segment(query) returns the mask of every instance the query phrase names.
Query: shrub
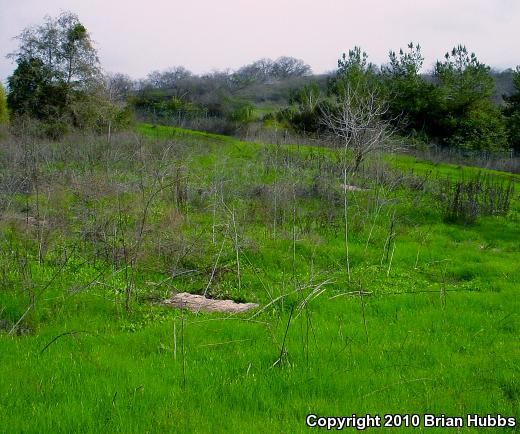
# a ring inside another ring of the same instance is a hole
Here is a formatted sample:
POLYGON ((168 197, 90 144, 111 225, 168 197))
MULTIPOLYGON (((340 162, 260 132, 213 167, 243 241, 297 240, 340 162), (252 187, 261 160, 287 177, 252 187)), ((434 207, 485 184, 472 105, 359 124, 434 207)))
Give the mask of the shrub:
POLYGON ((42 122, 42 132, 44 136, 50 139, 54 140, 58 140, 62 138, 66 134, 69 132, 69 123, 62 120, 57 119, 55 120, 51 119, 44 122, 42 122))
POLYGON ((439 198, 445 205, 443 216, 445 222, 455 223, 472 224, 479 216, 505 215, 508 213, 514 190, 512 182, 508 183, 502 180, 492 176, 486 176, 478 175, 466 181, 462 180, 455 181, 447 180, 441 184, 439 198))
POLYGON ((247 102, 238 101, 231 104, 231 110, 228 115, 228 120, 236 122, 243 124, 248 124, 254 120, 255 111, 254 107, 251 103, 247 102))
POLYGON ((5 123, 7 123, 8 119, 8 112, 6 96, 5 91, 1 83, 0 84, 0 124, 5 123))

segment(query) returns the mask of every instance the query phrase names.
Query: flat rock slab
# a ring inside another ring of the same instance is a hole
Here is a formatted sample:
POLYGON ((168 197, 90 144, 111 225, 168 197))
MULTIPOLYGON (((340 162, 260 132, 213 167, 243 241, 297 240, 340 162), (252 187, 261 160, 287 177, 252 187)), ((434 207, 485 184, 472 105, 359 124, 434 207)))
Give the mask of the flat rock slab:
POLYGON ((172 307, 189 309, 196 312, 198 311, 217 312, 242 313, 254 308, 258 307, 258 304, 252 303, 238 303, 232 300, 222 300, 210 299, 202 295, 199 295, 187 293, 179 293, 172 296, 172 298, 164 301, 164 304, 172 306, 172 307))

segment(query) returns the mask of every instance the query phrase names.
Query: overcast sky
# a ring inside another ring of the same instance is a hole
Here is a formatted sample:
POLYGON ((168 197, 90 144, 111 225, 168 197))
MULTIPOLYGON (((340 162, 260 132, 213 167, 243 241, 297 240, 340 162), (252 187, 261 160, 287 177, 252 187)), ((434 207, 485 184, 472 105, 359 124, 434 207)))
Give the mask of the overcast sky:
POLYGON ((421 44, 427 69, 450 48, 462 42, 484 62, 500 70, 520 64, 520 0, 183 0, 0 0, 0 80, 4 81, 16 67, 4 56, 15 48, 17 42, 11 39, 27 26, 41 23, 45 15, 57 16, 61 11, 69 10, 77 14, 96 42, 102 65, 108 72, 124 72, 135 78, 144 77, 149 71, 181 65, 198 74, 216 69, 236 68, 259 58, 286 55, 302 58, 317 73, 333 70, 341 53, 358 44, 369 54, 370 61, 380 64, 386 61, 388 49, 398 50, 412 40, 421 44))

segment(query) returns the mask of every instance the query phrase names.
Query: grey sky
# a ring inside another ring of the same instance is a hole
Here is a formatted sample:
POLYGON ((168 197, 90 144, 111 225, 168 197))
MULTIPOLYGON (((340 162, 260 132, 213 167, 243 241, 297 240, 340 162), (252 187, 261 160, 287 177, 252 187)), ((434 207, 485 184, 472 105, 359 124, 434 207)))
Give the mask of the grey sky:
POLYGON ((257 0, 140 0, 0 0, 0 81, 13 72, 14 64, 5 57, 17 44, 11 39, 27 26, 40 23, 46 14, 55 16, 65 9, 77 13, 95 39, 103 68, 111 72, 124 72, 135 78, 142 77, 152 70, 181 65, 197 73, 226 68, 233 69, 262 57, 275 58, 283 54, 301 58, 311 65, 315 73, 334 69, 339 55, 355 45, 360 45, 369 55, 372 62, 380 64, 386 61, 388 50, 403 47, 412 40, 421 44, 426 60, 425 65, 427 69, 450 48, 462 42, 484 62, 496 68, 513 67, 520 63, 518 44, 520 37, 520 1, 516 0, 257 0))

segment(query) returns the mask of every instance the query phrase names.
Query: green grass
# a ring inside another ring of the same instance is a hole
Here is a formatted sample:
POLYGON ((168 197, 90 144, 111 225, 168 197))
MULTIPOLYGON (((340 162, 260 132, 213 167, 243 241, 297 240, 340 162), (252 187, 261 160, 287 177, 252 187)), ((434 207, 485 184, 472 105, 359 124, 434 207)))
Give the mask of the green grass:
POLYGON ((480 174, 492 175, 502 180, 516 182, 517 189, 520 179, 520 175, 506 172, 469 166, 465 166, 447 163, 434 163, 422 160, 411 156, 399 155, 394 155, 391 157, 387 157, 394 167, 404 170, 411 170, 415 173, 429 176, 434 175, 446 177, 465 178, 480 174))
MULTIPOLYGON (((41 145, 40 173, 43 179, 39 196, 14 191, 3 195, 4 217, 0 223, 0 318, 5 332, 0 334, 0 432, 304 432, 307 413, 336 416, 395 413, 463 415, 497 413, 520 420, 520 301, 520 240, 518 196, 508 216, 481 217, 471 226, 444 224, 441 205, 431 193, 413 191, 405 184, 382 190, 378 200, 374 189, 350 194, 350 282, 345 271, 342 195, 339 181, 330 169, 336 160, 334 150, 308 147, 268 146, 200 132, 141 124, 139 141, 123 137, 108 147, 100 141, 41 145), (218 273, 209 291, 212 297, 254 301, 268 307, 256 316, 181 312, 160 306, 156 301, 174 291, 203 292, 222 244, 218 273), (124 262, 124 250, 136 245, 145 202, 151 198, 138 254, 132 267, 124 262), (231 222, 233 212, 238 223, 241 274, 239 288, 231 222), (320 283, 326 291, 299 310, 300 303, 320 283), (385 244, 393 215, 395 234, 386 259, 385 244), (7 333, 35 299, 17 334, 7 333), (48 225, 39 227, 26 220, 38 211, 48 225), (124 309, 127 283, 134 285, 129 310, 124 309), (38 258, 42 230, 45 234, 45 255, 41 262, 38 258), (187 189, 187 199, 175 197, 177 185, 187 189), (183 270, 198 270, 169 280, 170 274, 183 270), (362 298, 348 294, 361 289, 371 294, 362 298), (384 200, 377 216, 372 210, 384 200), (274 304, 269 301, 287 293, 274 304)), ((426 163, 404 156, 394 156, 389 164, 401 171, 425 175, 434 169, 441 177, 459 178, 477 169, 426 163)), ((370 187, 370 179, 362 177, 353 181, 370 187)), ((484 432, 517 432, 500 428, 484 432)), ((439 427, 425 432, 451 432, 439 427)))

